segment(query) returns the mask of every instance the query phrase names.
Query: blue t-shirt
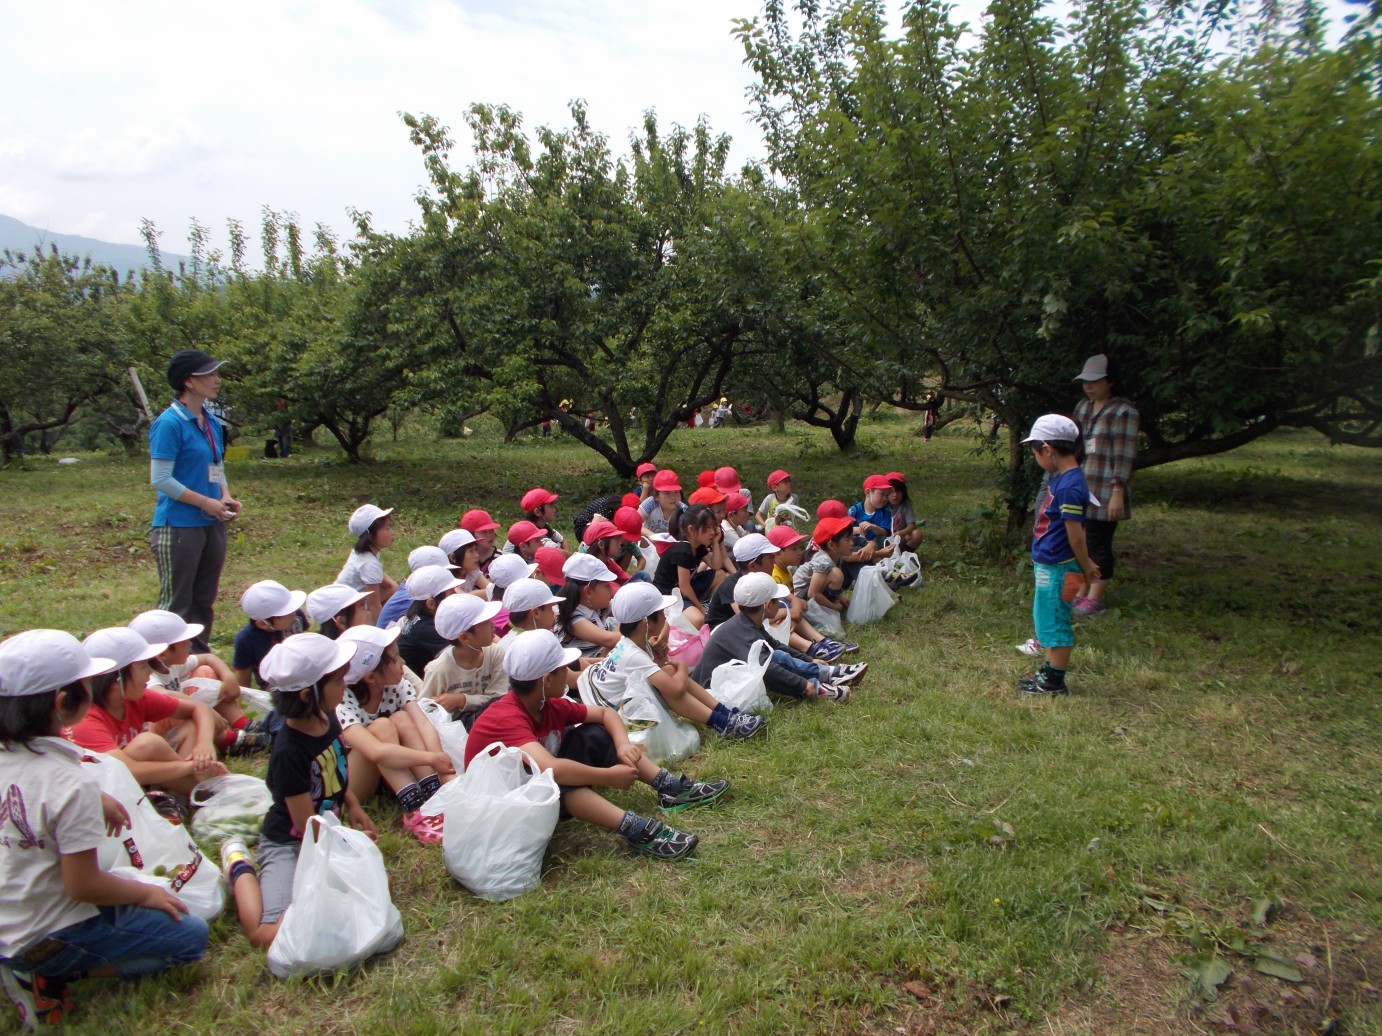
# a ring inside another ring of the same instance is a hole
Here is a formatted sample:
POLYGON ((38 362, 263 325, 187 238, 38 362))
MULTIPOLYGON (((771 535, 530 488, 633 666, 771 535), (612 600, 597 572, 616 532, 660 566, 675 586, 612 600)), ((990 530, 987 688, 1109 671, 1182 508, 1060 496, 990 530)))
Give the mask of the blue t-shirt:
MULTIPOLYGON (((222 498, 221 485, 210 481, 210 467, 224 462, 224 432, 220 421, 209 414, 205 415, 214 441, 214 449, 206 433, 191 414, 176 401, 153 421, 148 434, 150 459, 174 461, 173 477, 186 488, 215 500, 222 498)), ((198 527, 216 525, 219 520, 207 516, 196 506, 174 500, 160 492, 151 524, 155 527, 198 527)))
POLYGON ((849 510, 849 515, 856 525, 866 522, 876 525, 887 531, 882 533, 874 532, 868 534, 863 538, 880 547, 889 534, 892 527, 892 513, 890 507, 884 506, 873 512, 868 512, 863 501, 855 503, 849 510))
POLYGON ((1075 556, 1069 542, 1064 521, 1085 522, 1089 500, 1089 489, 1082 469, 1077 466, 1050 478, 1035 520, 1033 530, 1032 560, 1039 564, 1057 565, 1072 561, 1075 556))
POLYGON ((394 594, 382 607, 376 622, 377 628, 386 628, 397 619, 402 618, 412 604, 412 599, 407 589, 406 579, 394 594))

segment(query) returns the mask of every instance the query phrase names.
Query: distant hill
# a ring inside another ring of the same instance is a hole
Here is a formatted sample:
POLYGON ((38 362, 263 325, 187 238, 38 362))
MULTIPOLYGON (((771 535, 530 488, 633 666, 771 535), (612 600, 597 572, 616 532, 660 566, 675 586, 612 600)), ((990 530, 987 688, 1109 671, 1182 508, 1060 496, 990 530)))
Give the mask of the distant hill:
MULTIPOLYGON (((149 263, 144 246, 112 243, 86 237, 43 230, 32 227, 15 218, 0 214, 0 252, 6 249, 31 255, 36 245, 47 254, 55 244, 61 253, 85 257, 90 256, 93 262, 113 268, 123 277, 128 271, 139 271, 149 263)), ((179 262, 184 256, 163 251, 162 260, 166 267, 176 270, 179 262)))

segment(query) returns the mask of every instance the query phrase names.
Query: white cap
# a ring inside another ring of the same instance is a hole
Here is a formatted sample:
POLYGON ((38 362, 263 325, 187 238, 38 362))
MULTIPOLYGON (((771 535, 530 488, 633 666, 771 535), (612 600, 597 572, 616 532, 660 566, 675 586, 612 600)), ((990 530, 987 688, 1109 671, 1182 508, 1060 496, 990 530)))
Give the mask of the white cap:
POLYGON ((611 613, 615 620, 622 624, 639 621, 676 603, 676 597, 672 595, 664 595, 648 582, 639 581, 627 584, 616 593, 611 603, 611 613))
POLYGON ((59 689, 78 680, 113 671, 119 667, 112 658, 100 656, 92 657, 72 635, 60 630, 37 629, 19 633, 0 644, 0 697, 7 698, 27 697, 59 689))
POLYGON ((418 547, 410 552, 407 559, 410 572, 414 572, 423 567, 432 565, 449 566, 450 562, 446 552, 439 547, 430 544, 418 547))
POLYGON ((438 543, 439 549, 449 556, 453 555, 458 550, 476 542, 474 535, 470 531, 459 528, 449 530, 442 535, 438 543))
POLYGON ((1073 380, 1082 381, 1097 381, 1108 377, 1108 358, 1106 354, 1096 354, 1087 359, 1081 371, 1073 380))
POLYGON ((750 562, 765 554, 774 554, 779 552, 779 548, 773 545, 766 536, 758 533, 751 533, 739 538, 735 543, 732 550, 733 558, 736 562, 750 562))
POLYGON ((545 581, 531 578, 519 578, 509 585, 503 595, 503 607, 511 613, 528 611, 539 607, 548 606, 562 602, 566 598, 552 594, 549 586, 545 581))
POLYGON ((1037 441, 1043 442, 1060 441, 1077 442, 1080 437, 1079 429, 1073 420, 1057 414, 1048 414, 1040 417, 1035 421, 1028 436, 1021 441, 1025 443, 1037 441))
POLYGON ((161 642, 150 644, 135 630, 125 627, 114 627, 95 631, 82 641, 82 646, 89 656, 113 659, 116 668, 122 668, 136 661, 148 661, 167 649, 168 645, 161 642))
POLYGON ((173 612, 156 609, 141 613, 128 623, 128 627, 133 630, 150 643, 162 643, 171 645, 195 638, 204 631, 204 626, 196 623, 189 623, 173 612))
POLYGON ((534 562, 527 562, 517 553, 497 555, 489 566, 488 577, 493 583, 502 589, 507 587, 517 580, 527 578, 537 571, 538 565, 534 562))
POLYGON ((401 627, 396 626, 384 629, 369 624, 349 628, 342 633, 337 642, 351 642, 356 644, 356 651, 349 664, 345 679, 348 686, 363 680, 364 676, 376 669, 387 648, 396 641, 402 632, 401 627))
POLYGON ((240 606, 249 619, 264 621, 293 613, 302 607, 306 599, 306 595, 303 591, 289 590, 275 580, 264 580, 251 585, 240 598, 240 606))
POLYGON ((735 584, 733 596, 734 603, 744 607, 761 607, 774 598, 787 596, 791 593, 789 588, 779 583, 768 573, 749 573, 740 576, 735 584))
POLYGON ((392 514, 393 508, 382 509, 372 504, 365 504, 355 510, 348 520, 348 529, 351 535, 358 537, 362 535, 380 518, 392 514))
POLYGON ((325 676, 345 666, 357 651, 357 642, 343 640, 334 641, 317 633, 301 633, 287 638, 270 649, 259 664, 259 674, 265 685, 274 690, 285 693, 291 693, 313 686, 325 676))
POLYGON ((416 570, 409 575, 405 583, 408 594, 415 601, 433 598, 449 589, 461 586, 462 582, 457 579, 449 566, 428 565, 416 570))
POLYGON ((453 641, 476 625, 493 619, 503 607, 498 602, 486 601, 472 594, 460 594, 444 599, 437 609, 434 621, 436 631, 444 640, 453 641))
POLYGON ((604 562, 590 554, 575 553, 566 559, 562 567, 563 574, 566 578, 581 582, 602 581, 613 581, 617 578, 604 562))
POLYGON ((333 618, 344 610, 367 596, 367 592, 357 590, 353 587, 342 583, 333 583, 315 590, 306 596, 306 608, 309 616, 318 626, 333 618))
POLYGON ((537 629, 520 633, 510 642, 503 665, 510 679, 525 681, 538 679, 569 665, 581 656, 577 648, 564 649, 558 637, 551 630, 537 629))

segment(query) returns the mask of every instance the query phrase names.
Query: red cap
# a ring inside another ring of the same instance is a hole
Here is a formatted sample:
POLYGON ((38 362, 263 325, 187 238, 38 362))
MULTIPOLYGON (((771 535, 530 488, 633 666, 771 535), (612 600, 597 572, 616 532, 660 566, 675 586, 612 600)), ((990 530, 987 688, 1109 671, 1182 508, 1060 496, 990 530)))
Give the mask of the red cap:
POLYGON ((487 511, 479 509, 467 510, 461 517, 457 527, 470 531, 473 534, 483 531, 498 529, 500 525, 495 522, 487 511))
POLYGON ((891 483, 905 483, 906 481, 905 477, 902 473, 895 471, 887 473, 884 477, 891 483))
POLYGON ((655 474, 653 486, 655 491, 680 492, 682 488, 674 471, 670 469, 662 469, 655 474))
POLYGON ((645 462, 638 465, 635 472, 636 477, 640 479, 646 474, 653 473, 657 471, 656 465, 650 462, 645 462))
POLYGON ((621 507, 637 509, 642 501, 638 495, 633 493, 625 493, 621 500, 621 507))
POLYGON ((538 571, 549 584, 559 586, 565 582, 563 567, 566 557, 565 553, 558 548, 550 547, 539 547, 533 558, 538 566, 538 571))
POLYGON ((643 523, 641 512, 634 506, 625 506, 618 509, 613 517, 613 523, 628 540, 635 541, 641 539, 643 523))
POLYGON ((710 469, 701 471, 698 477, 698 486, 703 488, 713 486, 715 481, 715 471, 710 469))
POLYGON ((782 469, 776 469, 767 476, 766 484, 771 489, 775 487, 780 481, 791 479, 792 475, 788 472, 782 469))
POLYGON ((724 466, 715 470, 714 477, 714 485, 728 494, 737 492, 741 489, 739 476, 737 470, 731 466, 724 466))
POLYGON ((844 504, 837 500, 830 499, 824 501, 817 507, 816 514, 818 519, 833 518, 840 518, 848 516, 848 510, 844 504))
POLYGON ((690 495, 689 500, 690 504, 700 504, 710 506, 724 502, 727 498, 725 493, 713 486, 699 488, 690 495))
POLYGON ((749 498, 741 491, 738 491, 728 496, 725 502, 726 513, 729 514, 748 507, 750 502, 749 498))
POLYGON ((607 519, 599 518, 591 522, 587 528, 582 538, 585 545, 590 546, 599 540, 614 537, 622 537, 623 533, 615 524, 607 519))
POLYGON ((525 493, 521 501, 521 509, 525 512, 531 512, 540 507, 558 500, 559 496, 541 488, 534 488, 525 493))
POLYGON ((828 517, 819 521, 812 535, 812 541, 818 547, 822 547, 827 543, 835 539, 842 533, 852 528, 853 522, 849 517, 828 517))
POLYGON ((798 532, 789 526, 783 525, 776 525, 766 533, 767 538, 771 544, 781 550, 795 545, 806 539, 805 535, 798 532))
POLYGON ((532 522, 524 520, 515 523, 509 528, 506 538, 509 543, 517 546, 535 539, 540 539, 546 534, 532 522))
POLYGON ((867 477, 863 483, 863 487, 866 491, 879 489, 888 490, 892 488, 890 483, 887 477, 881 474, 874 474, 867 477))

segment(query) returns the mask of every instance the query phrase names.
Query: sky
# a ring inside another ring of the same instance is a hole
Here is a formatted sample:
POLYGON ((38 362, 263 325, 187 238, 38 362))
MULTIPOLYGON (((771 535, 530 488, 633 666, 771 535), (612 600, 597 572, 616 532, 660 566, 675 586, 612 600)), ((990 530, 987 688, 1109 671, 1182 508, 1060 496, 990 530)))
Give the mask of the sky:
MULTIPOLYGON (((763 155, 761 135, 750 119, 746 91, 754 78, 731 31, 734 18, 756 15, 759 0, 249 0, 227 3, 0 0, 0 66, 7 70, 7 100, 0 108, 0 212, 46 230, 138 244, 141 218, 155 221, 165 250, 184 253, 190 218, 209 226, 222 246, 226 219, 240 219, 255 240, 263 206, 296 214, 305 229, 321 221, 348 237, 350 207, 371 212, 377 229, 402 232, 417 213, 413 198, 426 177, 398 113, 429 113, 453 129, 455 165, 468 164, 463 114, 473 101, 504 103, 523 114, 526 127, 569 125, 569 102, 583 97, 593 124, 620 153, 650 107, 663 127, 707 117, 713 131, 732 135, 730 170, 763 155)), ((959 0, 956 17, 978 19, 982 0, 959 0)))

